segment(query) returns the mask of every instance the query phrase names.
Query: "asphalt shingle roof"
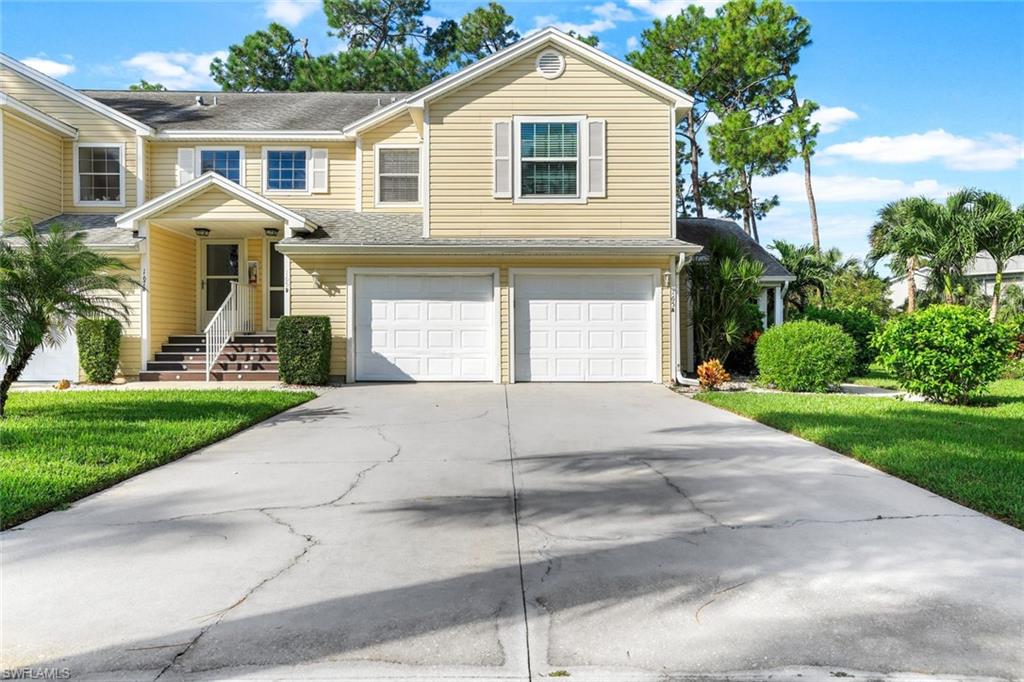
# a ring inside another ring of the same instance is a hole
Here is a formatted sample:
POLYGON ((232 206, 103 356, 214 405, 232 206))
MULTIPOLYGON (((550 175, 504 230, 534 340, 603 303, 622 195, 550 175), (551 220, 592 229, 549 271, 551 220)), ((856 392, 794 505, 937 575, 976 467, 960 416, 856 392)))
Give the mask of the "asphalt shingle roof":
POLYGON ((297 130, 314 131, 334 131, 402 98, 409 93, 355 92, 250 92, 81 90, 84 94, 160 131, 181 130, 211 131, 218 130, 273 131, 297 130), (204 105, 196 104, 196 96, 202 96, 204 105), (218 103, 213 106, 214 96, 218 103))
POLYGON ((712 240, 717 237, 732 237, 736 238, 747 255, 765 266, 764 276, 771 277, 782 277, 791 276, 790 272, 779 262, 777 258, 746 234, 738 224, 728 220, 704 218, 682 218, 677 220, 676 236, 681 240, 705 247, 709 246, 712 240))
POLYGON ((511 253, 517 249, 541 247, 567 251, 597 247, 608 248, 667 250, 683 250, 692 245, 676 239, 666 238, 475 238, 426 238, 422 237, 423 221, 421 214, 400 214, 370 213, 336 210, 300 210, 299 212, 321 227, 311 234, 284 239, 283 244, 313 244, 329 246, 419 246, 471 248, 507 248, 511 253))
POLYGON ((59 223, 65 224, 83 235, 85 244, 92 247, 101 248, 120 248, 137 246, 142 240, 134 236, 131 231, 115 226, 116 214, 61 214, 35 224, 36 231, 43 232, 48 231, 51 225, 59 223))

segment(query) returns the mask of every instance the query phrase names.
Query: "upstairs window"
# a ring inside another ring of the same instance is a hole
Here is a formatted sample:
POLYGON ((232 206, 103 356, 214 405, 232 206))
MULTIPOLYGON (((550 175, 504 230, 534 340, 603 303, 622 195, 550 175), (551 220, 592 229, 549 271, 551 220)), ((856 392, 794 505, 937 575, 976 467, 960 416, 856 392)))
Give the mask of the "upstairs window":
POLYGON ((198 171, 200 175, 206 172, 213 171, 238 184, 242 184, 243 153, 241 149, 229 149, 209 148, 199 150, 199 167, 198 171))
POLYGON ((377 204, 418 204, 420 200, 419 196, 420 178, 420 151, 418 147, 377 147, 377 204))
POLYGON ((574 121, 565 122, 521 122, 519 131, 520 183, 520 197, 579 197, 578 167, 579 163, 579 123, 574 121))
POLYGON ((265 156, 266 176, 266 191, 292 191, 303 192, 307 191, 307 163, 309 155, 306 149, 268 149, 265 156))
POLYGON ((113 205, 124 206, 124 149, 123 145, 81 143, 75 146, 75 204, 113 205))

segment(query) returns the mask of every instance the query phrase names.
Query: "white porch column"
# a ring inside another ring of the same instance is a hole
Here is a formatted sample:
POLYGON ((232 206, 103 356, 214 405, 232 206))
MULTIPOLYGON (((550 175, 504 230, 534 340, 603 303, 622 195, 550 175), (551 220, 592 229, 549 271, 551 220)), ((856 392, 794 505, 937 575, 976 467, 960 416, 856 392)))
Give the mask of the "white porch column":
POLYGON ((762 288, 759 293, 758 300, 758 308, 761 314, 763 328, 767 329, 768 325, 768 303, 767 290, 766 288, 762 288))
POLYGON ((784 307, 782 293, 782 286, 780 285, 774 288, 774 325, 777 326, 783 324, 783 315, 784 307))

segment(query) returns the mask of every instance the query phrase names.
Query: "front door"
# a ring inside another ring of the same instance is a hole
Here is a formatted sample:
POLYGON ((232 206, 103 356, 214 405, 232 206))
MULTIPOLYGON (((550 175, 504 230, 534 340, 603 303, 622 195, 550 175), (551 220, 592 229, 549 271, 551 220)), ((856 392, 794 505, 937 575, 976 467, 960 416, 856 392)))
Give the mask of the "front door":
POLYGON ((268 301, 267 328, 270 332, 275 330, 278 320, 284 315, 286 290, 285 279, 285 260, 283 255, 277 250, 278 242, 269 242, 269 274, 267 278, 268 301))
POLYGON ((202 328, 205 328, 229 294, 231 281, 239 282, 240 266, 242 255, 240 241, 203 241, 202 256, 201 293, 202 303, 202 328))

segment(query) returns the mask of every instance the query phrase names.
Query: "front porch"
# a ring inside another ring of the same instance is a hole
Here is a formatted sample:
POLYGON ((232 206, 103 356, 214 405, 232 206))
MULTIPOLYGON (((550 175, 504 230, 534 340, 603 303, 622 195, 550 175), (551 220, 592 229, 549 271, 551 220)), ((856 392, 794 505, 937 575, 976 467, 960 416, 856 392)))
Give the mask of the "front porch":
POLYGON ((285 314, 287 305, 287 276, 285 260, 275 245, 303 218, 218 176, 205 175, 118 218, 118 226, 130 227, 144 238, 142 265, 144 286, 141 323, 143 336, 141 381, 183 381, 206 380, 276 381, 278 377, 275 331, 277 320, 285 314))

